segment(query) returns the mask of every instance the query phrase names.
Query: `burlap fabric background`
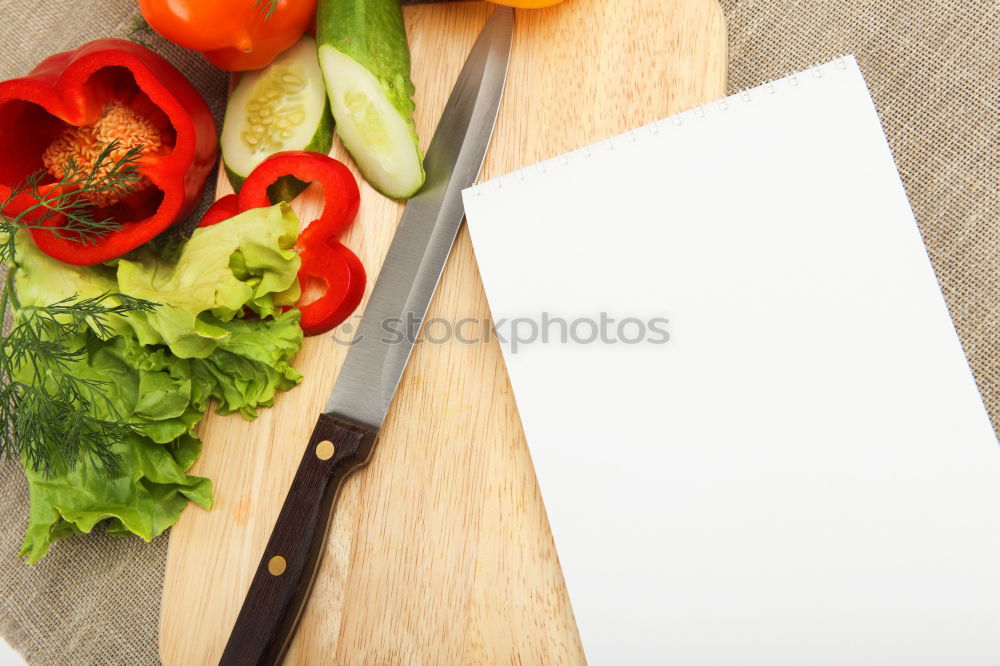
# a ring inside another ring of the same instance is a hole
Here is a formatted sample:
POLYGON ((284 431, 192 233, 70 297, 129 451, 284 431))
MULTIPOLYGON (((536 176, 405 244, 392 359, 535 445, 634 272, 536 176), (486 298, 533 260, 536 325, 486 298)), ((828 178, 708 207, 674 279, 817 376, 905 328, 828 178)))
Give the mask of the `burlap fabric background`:
MULTIPOLYGON (((1000 10, 994 0, 723 0, 730 40, 729 89, 737 91, 847 53, 855 53, 868 82, 945 297, 995 427, 1000 425, 998 350, 998 277, 1000 273, 1000 241, 998 237, 998 157, 1000 153, 1000 109, 998 105, 1000 10)), ((34 664, 157 664, 157 630, 167 537, 145 544, 136 539, 118 539, 97 535, 60 542, 42 562, 27 568, 16 556, 26 522, 27 493, 21 470, 16 464, 1 464, 0 475, 0 634, 34 664)), ((0 42, 4 51, 0 79, 20 75, 45 56, 100 36, 125 36, 132 30, 135 15, 133 0, 46 2, 39 0, 0 0, 0 42)), ((200 59, 147 34, 144 39, 179 65, 220 112, 226 84, 225 76, 204 66, 200 59)))

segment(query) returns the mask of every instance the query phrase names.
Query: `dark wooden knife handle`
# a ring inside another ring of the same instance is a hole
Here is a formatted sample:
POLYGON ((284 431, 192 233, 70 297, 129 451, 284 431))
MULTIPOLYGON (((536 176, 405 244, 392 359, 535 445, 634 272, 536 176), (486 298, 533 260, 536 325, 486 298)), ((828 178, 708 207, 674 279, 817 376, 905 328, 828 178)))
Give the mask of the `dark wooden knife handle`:
POLYGON ((349 474, 368 461, 377 434, 373 430, 331 415, 323 414, 319 418, 292 483, 219 664, 233 666, 268 665, 278 664, 285 654, 314 579, 325 544, 327 531, 338 491, 349 474))

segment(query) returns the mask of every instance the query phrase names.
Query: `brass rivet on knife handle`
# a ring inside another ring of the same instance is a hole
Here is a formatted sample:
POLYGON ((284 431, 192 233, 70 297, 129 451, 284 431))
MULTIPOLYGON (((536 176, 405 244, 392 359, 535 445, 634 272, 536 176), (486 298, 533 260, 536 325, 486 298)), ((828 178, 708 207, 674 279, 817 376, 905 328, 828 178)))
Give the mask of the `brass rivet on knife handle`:
POLYGON ((271 558, 268 563, 268 571, 275 576, 280 576, 286 571, 286 561, 284 557, 278 555, 271 558))
POLYGON ((334 456, 335 448, 332 442, 328 440, 324 440, 317 445, 315 451, 316 457, 321 460, 328 460, 334 456))

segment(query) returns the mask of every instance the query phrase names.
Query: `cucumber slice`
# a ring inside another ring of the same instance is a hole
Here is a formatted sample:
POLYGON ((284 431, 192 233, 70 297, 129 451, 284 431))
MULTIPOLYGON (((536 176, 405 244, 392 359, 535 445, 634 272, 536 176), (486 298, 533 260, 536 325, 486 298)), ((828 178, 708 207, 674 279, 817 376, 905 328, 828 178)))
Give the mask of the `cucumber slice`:
POLYGON ((320 0, 317 19, 320 64, 325 80, 338 135, 368 182, 379 191, 394 199, 407 199, 419 190, 425 179, 421 153, 413 121, 413 84, 410 77, 410 57, 401 8, 397 0, 320 0))
POLYGON ((286 150, 309 150, 328 154, 332 144, 332 117, 318 61, 315 41, 308 35, 302 37, 295 45, 281 54, 267 68, 243 74, 228 101, 220 142, 227 174, 237 192, 251 171, 273 153, 286 150))

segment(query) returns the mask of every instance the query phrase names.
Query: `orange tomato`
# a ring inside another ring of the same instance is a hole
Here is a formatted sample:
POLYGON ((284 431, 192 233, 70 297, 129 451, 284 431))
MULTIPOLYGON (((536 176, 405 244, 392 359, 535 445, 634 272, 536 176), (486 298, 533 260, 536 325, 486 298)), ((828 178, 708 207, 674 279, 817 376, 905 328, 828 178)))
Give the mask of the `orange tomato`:
POLYGON ((564 0, 491 0, 492 2, 517 8, 541 8, 556 5, 564 0))
POLYGON ((252 0, 138 0, 139 7, 145 19, 154 30, 169 40, 183 47, 200 52, 214 65, 227 71, 242 71, 259 69, 268 65, 278 54, 292 46, 301 36, 315 13, 316 0, 263 0, 255 4, 252 0))

